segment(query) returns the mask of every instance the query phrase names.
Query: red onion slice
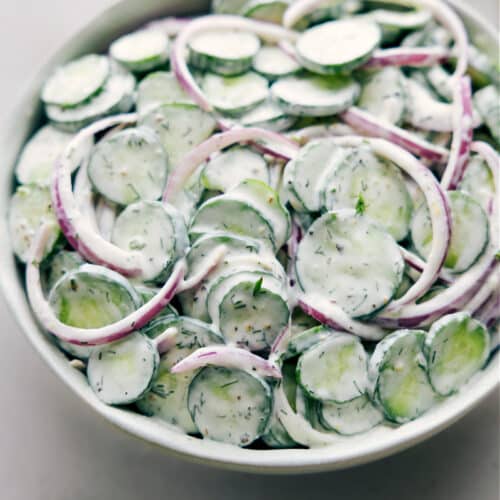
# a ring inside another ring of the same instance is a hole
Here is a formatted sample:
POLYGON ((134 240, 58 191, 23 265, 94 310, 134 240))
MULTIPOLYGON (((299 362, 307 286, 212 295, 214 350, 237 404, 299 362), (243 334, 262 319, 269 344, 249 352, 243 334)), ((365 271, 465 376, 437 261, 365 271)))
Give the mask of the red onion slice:
MULTIPOLYGON (((406 263, 413 269, 421 273, 426 266, 426 262, 420 258, 420 257, 401 246, 400 245, 400 250, 403 257, 406 263)), ((439 272, 439 279, 448 284, 449 284, 455 281, 454 276, 450 273, 443 269, 439 272)))
POLYGON ((438 277, 447 254, 451 235, 451 213, 447 197, 432 173, 413 156, 403 149, 385 140, 355 137, 344 137, 333 139, 337 144, 356 147, 368 143, 371 147, 374 153, 391 161, 415 181, 424 194, 428 206, 432 224, 432 247, 425 266, 419 278, 407 291, 401 298, 393 301, 387 306, 386 311, 394 311, 425 294, 438 277))
POLYGON ((171 370, 172 373, 181 373, 194 370, 209 365, 243 370, 252 373, 267 377, 280 378, 282 377, 280 369, 274 364, 265 359, 246 350, 232 346, 221 345, 223 346, 212 346, 200 348, 173 366, 171 370))
POLYGON ((376 117, 356 107, 352 107, 340 115, 343 121, 355 129, 366 135, 381 138, 399 146, 416 155, 437 163, 446 163, 449 156, 448 150, 443 147, 437 146, 401 128, 380 120, 376 117))
POLYGON ((253 128, 234 128, 222 133, 216 134, 200 144, 186 155, 170 175, 163 196, 163 201, 166 202, 173 199, 196 169, 202 163, 209 158, 210 155, 234 144, 247 141, 269 140, 283 145, 291 151, 298 151, 299 147, 293 142, 281 134, 264 129, 251 127, 253 128))
POLYGON ((450 55, 449 51, 440 47, 398 47, 375 51, 370 60, 362 66, 363 68, 370 69, 382 68, 389 66, 426 67, 429 67, 447 60, 450 55))
POLYGON ((79 345, 97 345, 111 342, 119 339, 144 326, 163 310, 175 295, 177 290, 183 279, 186 269, 185 261, 179 261, 174 267, 169 279, 153 298, 131 314, 117 322, 103 327, 86 329, 69 326, 61 322, 55 315, 50 305, 45 298, 41 286, 39 265, 43 255, 47 240, 50 235, 50 225, 43 225, 33 243, 32 256, 26 267, 26 287, 33 312, 43 327, 48 331, 64 341, 79 345))
POLYGON ((466 167, 469 156, 473 135, 473 111, 470 78, 467 76, 460 79, 454 90, 453 135, 450 154, 446 167, 441 180, 441 186, 447 190, 456 188, 461 180, 466 167))

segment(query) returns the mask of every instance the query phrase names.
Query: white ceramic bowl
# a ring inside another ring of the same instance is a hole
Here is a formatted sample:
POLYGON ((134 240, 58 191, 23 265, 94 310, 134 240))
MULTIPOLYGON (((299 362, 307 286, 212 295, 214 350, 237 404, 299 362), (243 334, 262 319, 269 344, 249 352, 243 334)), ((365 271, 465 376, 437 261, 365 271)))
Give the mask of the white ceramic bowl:
MULTIPOLYGON (((50 71, 58 64, 86 52, 103 50, 114 38, 150 19, 163 15, 193 14, 207 9, 209 3, 202 0, 125 0, 110 8, 72 38, 33 79, 32 84, 22 98, 16 110, 6 121, 6 125, 0 133, 0 147, 3 162, 0 176, 0 202, 3 215, 0 219, 0 260, 2 264, 1 283, 5 297, 20 326, 36 349, 58 376, 80 397, 111 423, 133 435, 160 446, 169 452, 193 461, 240 470, 268 473, 296 473, 338 469, 375 460, 409 447, 432 436, 450 425, 475 406, 498 386, 499 378, 499 355, 460 392, 413 422, 394 428, 383 427, 353 438, 338 445, 315 449, 269 450, 248 450, 186 436, 158 422, 135 413, 104 405, 94 395, 82 374, 70 366, 65 358, 38 326, 30 310, 24 291, 22 275, 12 254, 5 217, 13 184, 12 174, 16 158, 23 144, 40 122, 42 113, 38 97, 40 88, 50 71)), ((490 52, 496 52, 497 46, 495 31, 470 8, 457 2, 453 2, 466 21, 475 42, 490 52)))

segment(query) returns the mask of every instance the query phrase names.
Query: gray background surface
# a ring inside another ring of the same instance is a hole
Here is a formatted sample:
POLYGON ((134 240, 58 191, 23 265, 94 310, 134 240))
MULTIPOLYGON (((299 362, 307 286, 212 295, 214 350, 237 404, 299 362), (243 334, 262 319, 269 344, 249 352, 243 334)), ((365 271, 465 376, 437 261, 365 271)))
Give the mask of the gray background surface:
MULTIPOLYGON (((12 314, 0 298, 0 328, 2 339, 0 362, 0 498, 7 500, 66 500, 157 499, 191 500, 198 499, 276 500, 321 499, 359 499, 496 500, 499 496, 499 394, 491 397, 459 422, 436 437, 405 452, 373 464, 338 472, 304 476, 276 477, 227 472, 190 464, 169 457, 160 450, 115 430, 83 404, 42 362, 23 336, 12 314)), ((74 31, 112 2, 108 0, 69 1, 65 0, 1 0, 0 58, 3 73, 0 82, 0 105, 6 117, 16 95, 40 64, 74 31)), ((496 0, 476 0, 475 4, 494 21, 498 19, 496 0)))

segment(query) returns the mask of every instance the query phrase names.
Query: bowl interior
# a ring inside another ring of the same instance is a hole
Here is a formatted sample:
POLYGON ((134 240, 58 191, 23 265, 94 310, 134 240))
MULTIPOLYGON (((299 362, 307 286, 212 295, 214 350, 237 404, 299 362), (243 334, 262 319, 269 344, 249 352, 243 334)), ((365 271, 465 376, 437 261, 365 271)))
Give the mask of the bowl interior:
MULTIPOLYGON (((66 358, 40 329, 31 313, 25 294, 21 271, 12 254, 6 223, 8 204, 13 185, 12 171, 22 145, 43 119, 41 105, 38 97, 41 86, 50 71, 60 63, 87 52, 104 50, 113 39, 153 18, 168 15, 188 15, 208 10, 208 2, 201 0, 124 0, 106 11, 74 37, 44 66, 24 93, 16 110, 8 117, 0 135, 0 144, 5 164, 0 174, 0 204, 3 215, 0 219, 0 261, 4 264, 0 280, 7 301, 19 324, 34 346, 54 371, 83 399, 108 421, 136 436, 161 446, 170 452, 192 460, 235 469, 272 473, 287 472, 308 472, 341 468, 370 461, 408 447, 444 429, 481 401, 498 383, 499 357, 498 353, 485 370, 479 374, 457 394, 416 420, 400 427, 380 427, 362 435, 339 441, 336 445, 305 450, 264 450, 242 449, 184 435, 165 424, 129 411, 107 406, 99 401, 88 386, 84 375, 70 367, 66 358)), ((497 58, 498 45, 495 31, 466 6, 453 2, 464 17, 474 42, 497 58)))

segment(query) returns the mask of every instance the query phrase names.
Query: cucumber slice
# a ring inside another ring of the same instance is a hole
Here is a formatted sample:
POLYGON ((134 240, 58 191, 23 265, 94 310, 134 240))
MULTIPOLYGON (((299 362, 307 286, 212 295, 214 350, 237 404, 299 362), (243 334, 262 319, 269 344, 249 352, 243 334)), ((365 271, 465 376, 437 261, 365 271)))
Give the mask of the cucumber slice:
POLYGON ((331 139, 320 139, 311 141, 303 147, 295 158, 287 164, 285 174, 285 188, 294 195, 290 200, 293 207, 297 210, 315 212, 319 211, 323 205, 323 193, 326 180, 342 163, 352 149, 339 147, 331 139))
POLYGON ((299 332, 292 336, 288 346, 287 357, 293 357, 301 354, 310 348, 328 339, 332 338, 337 332, 329 328, 322 325, 318 325, 299 332))
POLYGON ((261 213, 270 224, 273 230, 274 236, 274 241, 277 249, 281 248, 289 238, 291 229, 291 218, 289 213, 286 208, 282 205, 277 192, 272 189, 269 185, 262 181, 254 179, 246 179, 236 187, 229 192, 227 196, 231 199, 238 200, 245 202, 252 206, 261 213))
POLYGON ((399 423, 404 423, 416 418, 424 413, 436 403, 436 397, 427 377, 425 358, 422 351, 426 334, 422 331, 410 330, 400 330, 390 334, 377 344, 369 363, 369 375, 374 396, 389 420, 399 423))
POLYGON ((269 183, 269 171, 266 162, 261 155, 248 148, 242 147, 235 147, 223 152, 214 158, 210 160, 204 168, 201 175, 201 181, 204 187, 211 190, 225 192, 235 187, 246 179, 256 179, 266 183, 269 183))
POLYGON ((139 84, 137 90, 137 110, 141 115, 145 115, 164 104, 181 103, 192 103, 192 99, 188 95, 181 86, 173 73, 169 72, 164 72, 158 71, 147 75, 139 84))
POLYGON ((336 332, 331 334, 328 338, 306 350, 300 357, 297 366, 297 379, 299 384, 310 397, 321 400, 342 403, 358 398, 364 394, 367 388, 367 359, 365 351, 359 339, 351 335, 336 332))
POLYGON ((268 85, 266 79, 254 72, 249 72, 236 76, 222 76, 211 73, 206 73, 201 82, 201 87, 210 103, 220 112, 233 116, 240 115, 250 110, 263 101, 268 97, 268 85))
POLYGON ((329 402, 323 402, 318 405, 318 411, 320 422, 328 429, 343 435, 353 435, 365 432, 371 429, 383 421, 383 414, 374 406, 366 395, 364 395, 349 401, 341 404, 329 402))
POLYGON ((245 3, 240 12, 241 15, 266 22, 281 24, 284 13, 290 4, 290 0, 250 0, 245 3))
POLYGON ((363 16, 376 22, 382 30, 382 41, 386 44, 395 42, 400 35, 405 32, 419 29, 424 27, 430 23, 432 19, 432 13, 428 10, 414 10, 405 12, 392 10, 380 9, 376 9, 363 16))
POLYGON ((130 74, 123 71, 119 71, 111 74, 100 93, 96 95, 89 100, 73 108, 66 108, 55 105, 46 105, 46 112, 48 119, 59 129, 70 132, 75 132, 86 126, 94 121, 109 115, 128 112, 133 107, 134 101, 135 78, 130 74))
POLYGON ((447 396, 455 392, 478 371, 483 368, 490 354, 490 338, 487 328, 480 322, 470 317, 468 313, 461 312, 444 316, 433 324, 425 340, 425 348, 428 361, 428 370, 430 382, 437 393, 443 396, 447 396))
POLYGON ((453 101, 453 87, 451 83, 452 82, 450 73, 447 72, 441 65, 436 65, 425 71, 425 76, 434 91, 444 100, 448 102, 453 101))
POLYGON ((96 265, 84 264, 77 269, 67 273, 57 281, 51 290, 48 300, 58 319, 65 324, 80 328, 98 328, 116 322, 135 311, 142 303, 140 297, 126 279, 118 273, 96 265))
POLYGON ((306 314, 299 308, 295 308, 292 313, 291 334, 291 338, 293 339, 300 333, 313 328, 319 326, 319 322, 314 319, 306 314))
POLYGON ((125 250, 139 251, 143 255, 145 268, 143 278, 145 282, 162 281, 172 266, 184 253, 188 245, 187 232, 183 219, 179 212, 171 206, 157 202, 141 201, 128 206, 117 218, 112 233, 112 243, 125 250))
POLYGON ((328 116, 342 112, 353 104, 358 97, 360 89, 359 84, 349 77, 340 75, 334 76, 304 75, 300 76, 291 76, 279 79, 271 86, 271 95, 288 114, 296 116, 328 116))
POLYGON ((402 122, 406 108, 406 100, 404 82, 404 76, 398 68, 392 67, 387 67, 377 71, 366 73, 360 96, 357 106, 365 110, 378 118, 392 124, 397 125, 402 122))
POLYGON ((137 400, 149 389, 159 364, 159 355, 155 344, 146 336, 138 332, 134 332, 122 340, 94 348, 89 359, 87 369, 87 375, 90 386, 100 400, 111 405, 120 405, 129 404, 137 400))
POLYGON ((35 184, 22 185, 17 188, 9 203, 8 220, 8 224, 12 248, 17 257, 23 262, 27 261, 33 241, 39 228, 46 223, 51 223, 51 235, 47 242, 44 254, 44 258, 53 250, 59 240, 60 230, 56 217, 52 209, 52 201, 49 189, 35 184))
POLYGON ((78 252, 73 251, 61 250, 47 261, 46 267, 45 265, 46 272, 44 281, 46 290, 49 292, 58 280, 67 273, 80 267, 85 262, 78 252))
POLYGON ((334 302, 352 317, 363 318, 373 314, 385 306, 395 294, 401 282, 404 269, 404 263, 397 244, 387 232, 364 217, 354 215, 349 211, 326 213, 312 224, 300 244, 297 252, 296 271, 300 287, 307 294, 317 294, 334 302))
POLYGON ((162 333, 168 328, 176 327, 178 331, 176 338, 176 346, 162 356, 158 372, 153 381, 151 388, 136 404, 140 412, 146 415, 156 417, 171 424, 179 427, 187 433, 194 434, 198 431, 189 413, 187 401, 189 386, 198 371, 175 374, 171 373, 171 369, 175 364, 198 348, 222 343, 223 339, 219 333, 211 328, 208 324, 185 317, 170 318, 153 321, 157 324, 144 333, 154 337, 162 333))
POLYGON ((93 346, 84 346, 72 344, 68 342, 63 341, 55 337, 55 341, 60 349, 62 350, 73 359, 78 359, 84 361, 88 360, 94 348, 93 346))
MULTIPOLYGON (((452 234, 449 248, 444 265, 449 270, 456 273, 461 273, 470 268, 483 252, 489 240, 489 224, 487 215, 478 203, 467 194, 458 191, 448 192, 452 218, 452 234)), ((411 224, 411 238, 418 253, 424 259, 428 257, 432 243, 432 227, 427 204, 422 204, 416 211, 411 224)))
POLYGON ((262 46, 253 61, 253 66, 254 70, 271 80, 297 73, 301 68, 300 64, 278 46, 262 46))
POLYGON ((196 146, 211 136, 215 128, 216 123, 213 117, 193 104, 183 103, 175 103, 171 104, 165 104, 151 111, 140 120, 140 124, 153 129, 157 134, 169 158, 171 168, 174 168, 184 156, 196 146))
POLYGON ((490 202, 495 196, 496 191, 493 173, 484 160, 479 155, 475 155, 470 158, 466 169, 462 179, 459 185, 459 190, 466 193, 479 203, 485 212, 490 211, 490 202))
POLYGON ((219 327, 226 341, 253 351, 259 351, 270 348, 277 335, 287 326, 290 315, 283 284, 271 275, 260 272, 240 272, 223 278, 212 287, 207 298, 207 308, 212 319, 219 327))
POLYGON ((286 130, 292 126, 295 122, 296 118, 287 115, 278 104, 270 100, 267 100, 241 116, 238 121, 244 126, 264 128, 268 130, 279 132, 286 130))
POLYGON ((479 113, 483 119, 490 133, 498 145, 500 145, 500 95, 497 89, 494 85, 490 85, 478 91, 474 95, 474 103, 479 113))
POLYGON ((298 59, 304 67, 315 73, 326 75, 350 71, 366 62, 380 43, 381 34, 380 29, 375 23, 359 18, 351 18, 327 22, 306 30, 299 38, 296 45, 298 59))
POLYGON ((212 0, 211 7, 213 12, 219 14, 239 14, 241 10, 245 4, 248 0, 212 0))
POLYGON ((329 178, 324 193, 326 210, 336 210, 344 208, 355 208, 357 212, 364 214, 386 229, 397 242, 404 239, 408 233, 412 214, 412 202, 402 175, 400 171, 394 164, 383 160, 374 155, 369 147, 362 147, 354 150, 346 157, 342 164, 337 167, 329 178))
MULTIPOLYGON (((164 320, 164 318, 169 318, 173 316, 178 316, 179 314, 173 305, 170 303, 165 306, 161 312, 157 314, 153 320, 140 330, 151 337, 155 337, 164 331, 165 327, 160 331, 157 329, 161 329, 160 322, 164 320)), ((153 287, 142 285, 136 286, 134 288, 141 298, 144 304, 150 300, 158 293, 159 289, 153 287)))
MULTIPOLYGON (((19 160, 16 165, 15 172, 18 181, 23 184, 29 184, 33 183, 45 186, 49 186, 52 180, 52 175, 55 161, 65 150, 67 146, 74 136, 71 134, 61 131, 50 125, 45 125, 36 132, 23 148, 19 160)), ((69 160, 76 169, 87 156, 93 144, 93 139, 90 137, 79 142, 77 146, 69 153, 69 160)))
POLYGON ((123 36, 114 41, 110 46, 109 50, 111 57, 130 70, 136 72, 140 72, 149 71, 164 64, 167 60, 169 55, 169 44, 167 36, 159 30, 141 30, 123 36))
POLYGON ((100 141, 96 146, 90 158, 88 169, 88 174, 93 186, 98 192, 109 200, 122 205, 127 205, 142 200, 153 201, 158 199, 162 195, 167 179, 168 162, 166 154, 156 135, 148 129, 131 128, 117 133, 100 141))
POLYGON ((246 202, 228 198, 227 195, 222 195, 213 198, 205 202, 199 209, 192 220, 189 232, 191 238, 195 240, 203 234, 218 232, 225 232, 230 235, 245 236, 256 239, 265 243, 272 248, 276 249, 274 232, 271 225, 270 221, 266 219, 262 213, 246 202))
POLYGON ((227 76, 237 75, 245 72, 251 68, 253 58, 260 48, 260 41, 258 37, 252 33, 232 30, 208 30, 194 36, 189 42, 189 62, 195 67, 199 69, 216 73, 227 76))
POLYGON ((101 91, 110 74, 110 66, 109 59, 105 56, 90 54, 70 62, 63 66, 56 69, 44 85, 42 90, 41 97, 44 103, 68 107, 76 106, 101 91))
POLYGON ((248 446, 264 433, 272 411, 272 397, 270 388, 263 380, 243 371, 218 367, 205 367, 196 376, 189 387, 188 405, 191 415, 199 431, 204 438, 240 446, 248 446))

